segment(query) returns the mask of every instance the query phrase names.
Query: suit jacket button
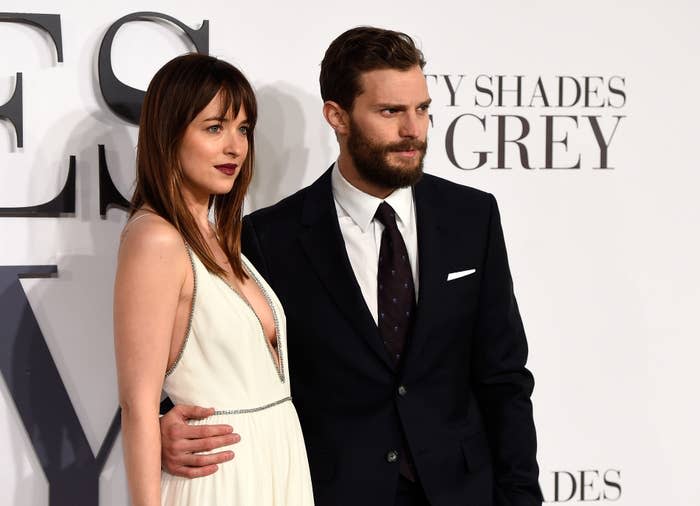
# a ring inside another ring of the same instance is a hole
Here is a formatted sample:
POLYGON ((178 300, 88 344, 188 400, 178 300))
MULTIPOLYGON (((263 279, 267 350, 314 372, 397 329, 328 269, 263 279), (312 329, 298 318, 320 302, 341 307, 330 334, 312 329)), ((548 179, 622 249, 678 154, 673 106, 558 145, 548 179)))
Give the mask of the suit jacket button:
POLYGON ((398 388, 398 394, 403 397, 404 396, 407 394, 407 390, 404 385, 400 385, 398 388))
POLYGON ((396 462, 398 459, 398 452, 395 450, 391 450, 386 454, 386 458, 387 462, 392 463, 396 462))

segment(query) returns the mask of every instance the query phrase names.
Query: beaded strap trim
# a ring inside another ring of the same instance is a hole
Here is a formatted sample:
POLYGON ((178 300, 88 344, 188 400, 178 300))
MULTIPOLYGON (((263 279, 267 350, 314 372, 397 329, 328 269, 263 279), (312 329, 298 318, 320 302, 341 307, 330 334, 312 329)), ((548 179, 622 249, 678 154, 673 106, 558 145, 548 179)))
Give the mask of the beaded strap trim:
POLYGON ((264 341, 269 353, 274 368, 281 382, 285 383, 284 364, 284 355, 283 351, 284 347, 283 338, 282 334, 280 330, 279 319, 275 305, 272 299, 263 285, 251 268, 246 265, 246 270, 262 292, 272 313, 278 343, 277 348, 277 354, 279 358, 279 368, 275 359, 273 348, 265 334, 262 322, 257 314, 247 299, 223 277, 217 276, 220 280, 244 302, 256 318, 260 326, 261 336, 264 341))
POLYGON ((193 275, 193 292, 190 312, 185 337, 183 343, 173 364, 168 369, 165 374, 166 378, 173 372, 179 363, 182 357, 190 335, 195 308, 195 304, 197 293, 197 274, 192 253, 188 245, 186 244, 186 248, 192 269, 193 275))
POLYGON ((259 407, 254 408, 250 408, 231 410, 218 410, 214 412, 214 415, 226 415, 239 414, 252 413, 262 411, 278 405, 292 400, 293 399, 289 396, 273 402, 259 407))
MULTIPOLYGON (((271 310, 273 317, 276 334, 278 342, 277 345, 277 355, 279 359, 279 369, 277 365, 272 347, 263 332, 270 356, 274 366, 278 373, 281 382, 285 383, 285 378, 284 371, 285 367, 284 356, 284 338, 281 331, 277 310, 274 302, 268 292, 255 272, 249 267, 247 270, 258 286, 264 295, 271 310)), ((262 331, 262 322, 260 322, 261 328, 262 331)))

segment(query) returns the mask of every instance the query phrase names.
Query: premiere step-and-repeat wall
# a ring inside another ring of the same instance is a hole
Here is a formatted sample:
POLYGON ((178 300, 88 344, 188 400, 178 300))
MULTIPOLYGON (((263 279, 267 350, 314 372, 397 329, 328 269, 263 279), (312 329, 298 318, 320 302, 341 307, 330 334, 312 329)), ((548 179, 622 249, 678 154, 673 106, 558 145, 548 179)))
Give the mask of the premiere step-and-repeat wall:
POLYGON ((55 497, 75 497, 74 505, 124 505, 128 501, 116 412, 118 407, 112 339, 112 287, 119 233, 127 218, 122 205, 133 189, 136 130, 134 112, 152 75, 167 59, 195 49, 226 59, 243 69, 255 87, 260 102, 256 173, 246 205, 247 211, 266 206, 312 182, 336 158, 336 142, 322 117, 318 83, 319 65, 328 43, 347 28, 367 24, 402 30, 414 36, 427 57, 426 78, 433 101, 426 171, 494 193, 499 201, 516 291, 529 340, 543 494, 547 503, 692 506, 700 504, 696 462, 700 451, 698 393, 700 278, 700 173, 697 162, 699 104, 697 97, 700 7, 694 2, 609 1, 383 2, 360 0, 336 6, 320 0, 289 2, 82 1, 5 0, 0 8, 0 470, 3 504, 22 506, 66 506, 55 497))

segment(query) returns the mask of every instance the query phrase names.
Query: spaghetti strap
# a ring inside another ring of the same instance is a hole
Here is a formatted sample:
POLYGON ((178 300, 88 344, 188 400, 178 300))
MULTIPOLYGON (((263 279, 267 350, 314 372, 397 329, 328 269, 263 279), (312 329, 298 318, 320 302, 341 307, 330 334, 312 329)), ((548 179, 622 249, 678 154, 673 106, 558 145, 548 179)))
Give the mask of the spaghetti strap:
POLYGON ((192 327, 192 323, 195 310, 195 306, 197 298, 197 282, 198 278, 192 251, 188 244, 185 241, 185 249, 188 255, 193 277, 193 289, 187 326, 181 346, 175 359, 172 364, 168 366, 165 375, 166 378, 173 372, 179 363, 182 357, 190 335, 192 327))
POLYGON ((157 214, 150 210, 142 208, 137 211, 144 211, 144 213, 135 217, 130 218, 126 224, 130 224, 150 214, 157 214))
POLYGON ((130 217, 124 226, 120 235, 120 238, 123 239, 128 231, 131 224, 146 216, 150 214, 157 216, 159 216, 158 214, 148 209, 141 208, 136 212, 143 211, 143 214, 134 217, 130 217))

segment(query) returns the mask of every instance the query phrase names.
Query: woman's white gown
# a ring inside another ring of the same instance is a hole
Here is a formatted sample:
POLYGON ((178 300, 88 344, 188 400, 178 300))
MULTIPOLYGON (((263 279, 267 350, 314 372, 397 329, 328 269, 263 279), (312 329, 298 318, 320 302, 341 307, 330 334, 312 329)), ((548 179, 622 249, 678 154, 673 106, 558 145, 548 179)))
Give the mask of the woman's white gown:
POLYGON ((190 253, 195 280, 195 290, 188 334, 178 358, 165 377, 164 389, 174 403, 216 408, 216 415, 191 424, 230 424, 241 437, 241 442, 227 448, 235 452, 234 460, 219 465, 219 470, 212 475, 193 479, 180 478, 163 471, 161 481, 161 503, 168 506, 218 505, 237 506, 313 506, 313 494, 304 442, 295 408, 291 401, 287 358, 285 317, 280 303, 271 289, 247 259, 243 258, 245 268, 262 290, 274 314, 280 364, 278 368, 258 317, 246 301, 221 278, 209 272, 194 253, 190 253))

